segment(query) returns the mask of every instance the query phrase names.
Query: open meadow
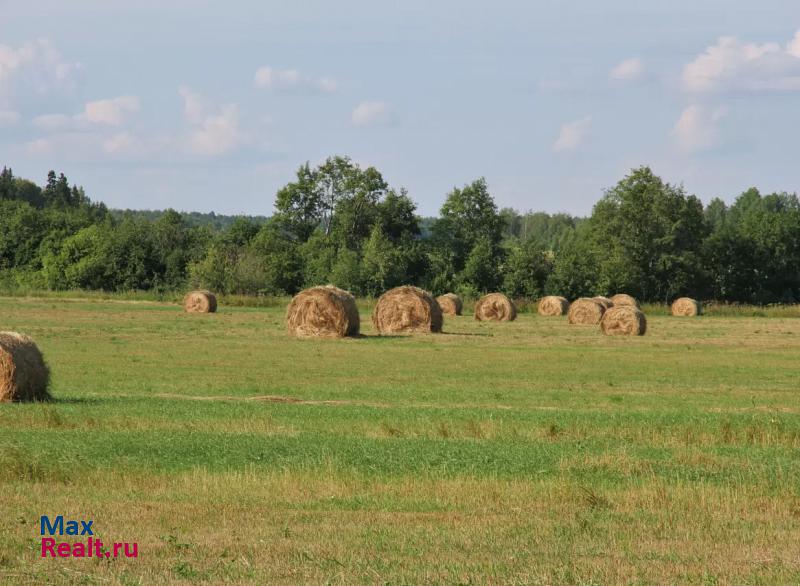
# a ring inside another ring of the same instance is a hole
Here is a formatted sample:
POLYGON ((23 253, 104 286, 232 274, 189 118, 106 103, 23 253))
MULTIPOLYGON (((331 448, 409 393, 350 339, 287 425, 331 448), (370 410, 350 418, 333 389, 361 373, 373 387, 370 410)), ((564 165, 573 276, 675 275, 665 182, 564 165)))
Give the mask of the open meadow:
POLYGON ((675 319, 650 307, 647 335, 604 337, 596 327, 567 325, 566 319, 522 313, 514 323, 478 323, 470 316, 445 318, 444 335, 375 336, 369 306, 361 306, 362 336, 356 339, 298 340, 285 335, 284 306, 256 308, 221 306, 218 314, 192 316, 173 303, 113 301, 108 299, 0 298, 0 330, 24 331, 37 341, 52 371, 52 403, 0 405, 0 583, 160 584, 165 583, 571 584, 646 583, 767 584, 800 582, 800 318, 749 316, 739 313, 675 319), (139 543, 138 559, 40 559, 39 516, 45 514, 93 520, 97 537, 139 543))

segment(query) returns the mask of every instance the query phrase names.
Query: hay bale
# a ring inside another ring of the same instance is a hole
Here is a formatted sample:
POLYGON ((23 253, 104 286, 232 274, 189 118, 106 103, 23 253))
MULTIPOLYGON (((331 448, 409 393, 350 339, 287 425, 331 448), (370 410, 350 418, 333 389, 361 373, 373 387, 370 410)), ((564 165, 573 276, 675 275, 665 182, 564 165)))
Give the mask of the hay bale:
POLYGON ((49 399, 47 388, 49 380, 49 372, 41 353, 32 339, 27 336, 13 332, 0 332, 0 402, 21 401, 41 401, 49 399))
POLYGON ((592 299, 604 306, 605 311, 614 305, 614 303, 610 298, 602 296, 596 296, 592 298, 592 299))
POLYGON ((293 297, 287 308, 286 319, 287 331, 292 335, 299 337, 333 337, 358 336, 360 326, 360 318, 355 299, 350 293, 334 286, 329 285, 310 288, 302 291, 293 297))
POLYGON ((491 293, 482 297, 476 304, 474 314, 476 320, 483 321, 513 321, 517 318, 517 313, 515 305, 508 297, 501 293, 491 293))
POLYGON ((417 287, 411 286, 400 286, 385 292, 377 301, 372 318, 373 323, 379 334, 404 333, 420 333, 441 332, 443 319, 440 306, 431 294, 417 287))
POLYGON ((611 297, 610 300, 614 306, 631 306, 639 309, 640 305, 638 301, 633 296, 626 294, 622 293, 618 293, 611 297))
POLYGON ((645 335, 647 327, 647 321, 645 315, 637 308, 629 305, 613 306, 605 312, 600 323, 602 332, 607 335, 645 335))
POLYGON ((565 315, 569 308, 569 303, 566 298, 558 296, 545 296, 539 301, 538 310, 539 315, 546 316, 558 316, 565 315))
POLYGON ((567 314, 568 318, 568 323, 578 325, 595 325, 599 324, 606 310, 606 306, 592 298, 579 298, 571 303, 567 314))
POLYGON ((443 314, 448 315, 462 315, 463 303, 460 297, 452 293, 446 293, 436 298, 443 314))
POLYGON ((701 311, 701 306, 699 302, 691 298, 683 297, 673 301, 671 308, 671 312, 673 316, 686 317, 692 317, 700 315, 701 311))
POLYGON ((183 301, 185 311, 192 313, 212 313, 216 312, 217 306, 216 296, 208 290, 196 290, 186 294, 183 301))

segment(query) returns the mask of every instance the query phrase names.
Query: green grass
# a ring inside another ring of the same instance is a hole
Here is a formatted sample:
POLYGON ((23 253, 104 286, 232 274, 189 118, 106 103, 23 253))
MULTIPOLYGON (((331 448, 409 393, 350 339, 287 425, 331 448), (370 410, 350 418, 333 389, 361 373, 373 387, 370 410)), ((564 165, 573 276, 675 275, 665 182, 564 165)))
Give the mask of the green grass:
POLYGON ((186 315, 177 305, 70 296, 63 298, 0 298, 0 328, 26 332, 35 338, 51 366, 53 403, 0 407, 0 583, 365 583, 418 584, 792 583, 800 581, 800 325, 795 308, 724 308, 697 319, 670 318, 658 307, 648 307, 649 333, 643 338, 606 338, 593 327, 568 326, 563 319, 524 314, 511 324, 482 324, 468 317, 446 319, 444 335, 376 337, 367 318, 368 301, 362 308, 364 338, 343 340, 295 340, 284 335, 282 307, 222 307, 217 315, 186 315), (38 516, 59 514, 91 520, 106 540, 139 542, 140 559, 112 561, 39 559, 38 516))

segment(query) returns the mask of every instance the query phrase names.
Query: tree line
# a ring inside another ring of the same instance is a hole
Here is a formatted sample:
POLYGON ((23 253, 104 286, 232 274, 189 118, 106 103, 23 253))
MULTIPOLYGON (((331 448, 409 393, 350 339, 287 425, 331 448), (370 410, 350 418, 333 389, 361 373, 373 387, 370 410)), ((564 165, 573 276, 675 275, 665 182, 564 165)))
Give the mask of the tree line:
POLYGON ((0 286, 7 288, 174 291, 197 286, 228 294, 275 295, 292 294, 307 286, 331 283, 363 296, 375 296, 399 284, 416 284, 437 294, 454 291, 470 298, 487 291, 502 291, 515 298, 557 294, 570 298, 626 292, 646 301, 668 302, 679 296, 758 304, 800 301, 800 203, 796 194, 778 193, 763 195, 754 187, 739 195, 731 206, 718 198, 705 205, 678 185, 665 182, 646 166, 634 170, 602 195, 587 219, 563 214, 527 213, 498 208, 483 178, 448 192, 437 218, 420 218, 407 191, 391 187, 375 167, 362 168, 348 158, 336 156, 315 167, 307 163, 299 167, 294 179, 277 192, 274 214, 267 219, 239 217, 227 222, 168 210, 157 214, 112 210, 90 200, 82 190, 51 170, 43 187, 4 168, 0 177, 0 286))

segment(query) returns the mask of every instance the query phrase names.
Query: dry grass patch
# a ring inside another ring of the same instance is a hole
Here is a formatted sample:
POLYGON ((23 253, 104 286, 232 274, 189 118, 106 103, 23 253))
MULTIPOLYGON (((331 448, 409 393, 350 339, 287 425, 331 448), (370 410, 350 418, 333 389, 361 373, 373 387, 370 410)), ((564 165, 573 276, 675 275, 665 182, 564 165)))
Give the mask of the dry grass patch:
POLYGON ((610 299, 614 306, 632 306, 636 308, 636 309, 640 309, 640 305, 638 301, 633 296, 623 293, 614 294, 610 299))
POLYGON ((409 286, 401 286, 384 293, 377 301, 372 317, 373 325, 380 334, 405 333, 432 333, 441 332, 443 321, 441 308, 431 294, 417 287, 409 286))
POLYGON ((463 303, 460 297, 453 293, 447 293, 436 298, 437 303, 438 302, 443 314, 448 315, 462 315, 463 303))
POLYGON ((186 294, 183 301, 183 305, 186 312, 193 313, 214 313, 217 309, 217 301, 216 297, 212 292, 205 290, 196 290, 186 294))
POLYGON ((347 336, 358 336, 360 326, 360 318, 354 296, 345 290, 330 285, 310 288, 300 292, 292 299, 287 308, 286 317, 286 323, 287 331, 292 335, 299 337, 330 337, 339 338, 347 336))
POLYGON ((595 325, 599 324, 606 310, 606 306, 592 298, 579 298, 571 303, 567 315, 569 324, 578 325, 595 325))
POLYGON ((514 321, 517 316, 516 308, 513 302, 508 297, 501 293, 491 293, 484 296, 476 303, 474 313, 475 319, 479 321, 514 321))
POLYGON ((570 304, 566 298, 558 296, 545 296, 538 302, 538 314, 544 316, 559 316, 564 315, 567 313, 570 304))
POLYGON ((694 317, 700 315, 701 311, 701 307, 699 302, 693 299, 687 297, 683 297, 674 301, 671 306, 671 313, 673 316, 684 317, 694 317))
POLYGON ((14 332, 0 332, 0 402, 41 401, 49 399, 48 387, 49 381, 49 370, 38 347, 30 337, 14 332))
POLYGON ((604 313, 600 323, 602 332, 607 335, 630 335, 641 336, 645 334, 647 329, 647 321, 645 315, 639 310, 632 306, 626 305, 610 307, 604 313))

